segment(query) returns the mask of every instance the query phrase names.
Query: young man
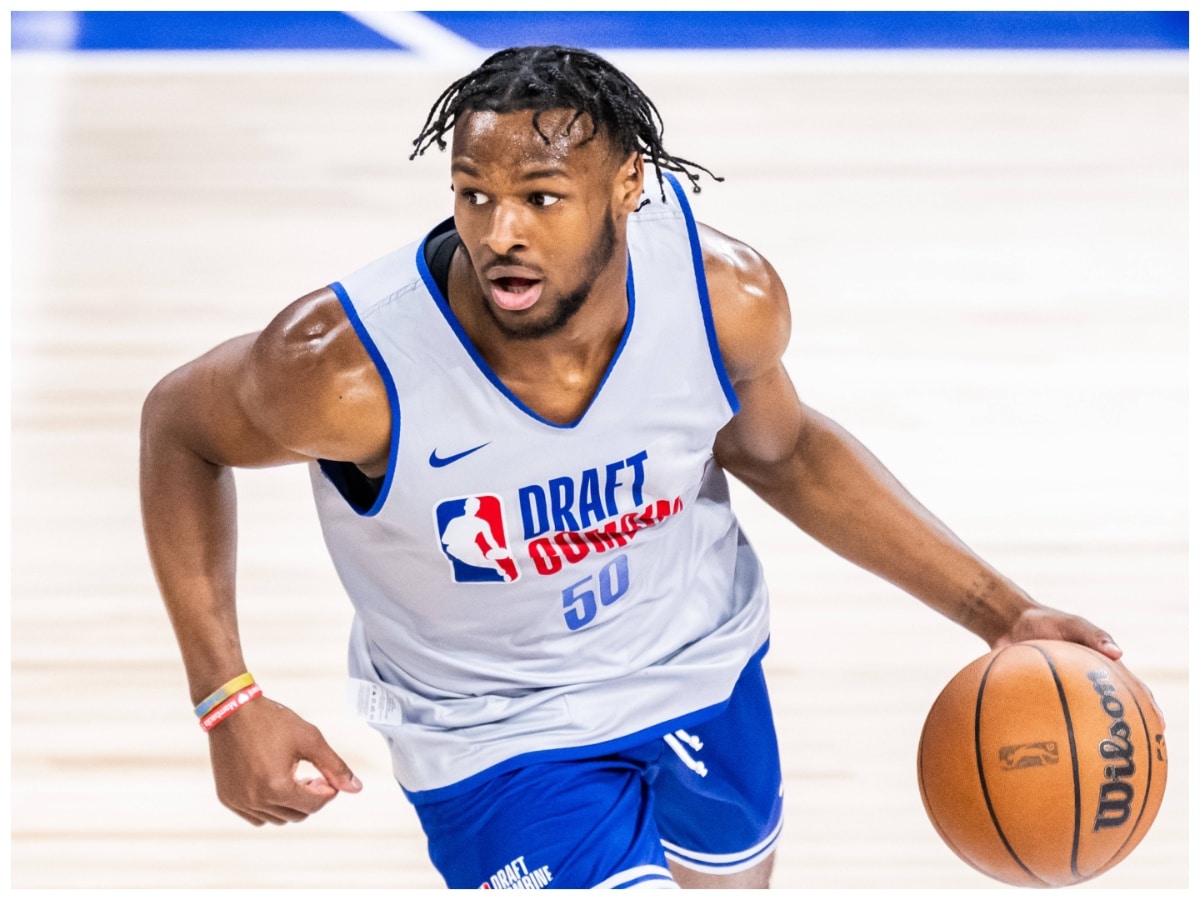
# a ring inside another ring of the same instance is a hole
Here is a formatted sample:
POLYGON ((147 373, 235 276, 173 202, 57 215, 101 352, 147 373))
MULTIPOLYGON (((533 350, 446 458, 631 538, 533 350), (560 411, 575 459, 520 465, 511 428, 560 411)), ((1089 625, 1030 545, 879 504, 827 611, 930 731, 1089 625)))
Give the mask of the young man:
POLYGON ((556 46, 504 50, 446 90, 429 115, 414 157, 450 133, 454 215, 421 240, 295 302, 257 334, 235 338, 164 378, 147 399, 143 420, 142 489, 147 540, 199 713, 207 723, 220 800, 253 824, 298 822, 359 783, 315 728, 251 688, 238 638, 234 598, 235 524, 232 467, 308 462, 327 546, 356 611, 349 660, 372 720, 391 748, 396 778, 419 812, 434 863, 452 887, 766 886, 781 822, 780 766, 760 661, 768 639, 766 590, 760 568, 730 509, 725 472, 742 480, 791 521, 839 554, 882 576, 997 647, 1030 638, 1070 639, 1118 658, 1112 638, 1087 621, 1040 605, 965 547, 846 432, 799 400, 781 361, 790 330, 786 291, 769 263, 744 244, 693 221, 675 171, 695 182, 702 167, 664 151, 656 108, 627 77, 593 54, 556 46), (311 760, 321 777, 297 781, 299 760, 311 760))

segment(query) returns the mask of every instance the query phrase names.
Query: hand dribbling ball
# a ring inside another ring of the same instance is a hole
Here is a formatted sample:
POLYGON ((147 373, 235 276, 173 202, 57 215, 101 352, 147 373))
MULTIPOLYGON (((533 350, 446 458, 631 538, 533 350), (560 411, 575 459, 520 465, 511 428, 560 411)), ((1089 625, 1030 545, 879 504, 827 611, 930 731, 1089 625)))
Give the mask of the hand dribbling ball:
POLYGON ((1071 885, 1095 877, 1123 860, 1145 836, 1161 805, 1168 769, 1161 715, 1148 692, 1123 665, 1079 644, 1041 640, 1014 644, 985 655, 961 670, 937 697, 926 719, 918 749, 918 781, 926 812, 939 835, 960 858, 983 873, 1011 885, 1037 887, 1071 885))

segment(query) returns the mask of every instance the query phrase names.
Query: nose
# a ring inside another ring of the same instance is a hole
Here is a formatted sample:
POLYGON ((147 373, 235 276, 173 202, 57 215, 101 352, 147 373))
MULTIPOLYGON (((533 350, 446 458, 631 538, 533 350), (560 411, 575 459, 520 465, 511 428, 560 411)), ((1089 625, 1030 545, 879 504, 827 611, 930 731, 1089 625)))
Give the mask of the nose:
POLYGON ((514 204, 499 202, 494 205, 488 224, 488 229, 483 238, 483 243, 497 255, 504 255, 526 247, 525 222, 524 213, 514 204))

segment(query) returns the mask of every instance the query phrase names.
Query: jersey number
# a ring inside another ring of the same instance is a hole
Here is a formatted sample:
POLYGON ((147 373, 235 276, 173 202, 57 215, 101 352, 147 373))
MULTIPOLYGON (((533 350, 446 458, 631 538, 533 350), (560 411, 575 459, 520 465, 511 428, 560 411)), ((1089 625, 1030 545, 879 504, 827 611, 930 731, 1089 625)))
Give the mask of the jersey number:
POLYGON ((618 600, 627 592, 629 585, 628 563, 626 555, 622 554, 609 561, 595 576, 590 576, 563 590, 562 599, 566 624, 570 630, 577 630, 589 624, 598 613, 597 598, 598 591, 600 606, 609 606, 618 600))

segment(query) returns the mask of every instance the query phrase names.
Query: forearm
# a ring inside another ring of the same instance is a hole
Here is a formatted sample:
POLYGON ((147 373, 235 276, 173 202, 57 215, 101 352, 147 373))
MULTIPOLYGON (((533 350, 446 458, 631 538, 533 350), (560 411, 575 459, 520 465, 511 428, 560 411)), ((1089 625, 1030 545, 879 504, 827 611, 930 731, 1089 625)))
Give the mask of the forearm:
MULTIPOLYGON (((250 336, 231 340, 164 378, 148 396, 142 412, 140 486, 143 521, 151 562, 181 650, 193 704, 247 670, 238 635, 235 596, 236 546, 236 496, 232 469, 283 464, 306 458, 259 426, 268 416, 242 396, 238 388, 254 381, 248 366, 254 339, 250 336)), ((255 825, 300 821, 329 802, 340 791, 359 791, 362 785, 314 727, 274 700, 261 698, 208 732, 217 795, 227 807, 255 825), (313 763, 321 777, 296 778, 296 765, 301 759, 313 763)))
POLYGON ((845 558, 891 582, 990 643, 1009 631, 1021 613, 1037 605, 1026 593, 984 561, 920 503, 892 475, 860 442, 830 419, 808 409, 793 455, 768 469, 750 473, 747 479, 760 495, 812 537, 845 558))
POLYGON ((743 246, 704 230, 706 272, 723 361, 741 407, 716 437, 713 450, 716 461, 807 533, 843 557, 888 580, 985 640, 993 648, 1037 638, 1075 641, 1116 659, 1121 653, 1109 634, 1082 618, 1038 603, 978 556, 907 492, 872 454, 844 430, 800 401, 783 362, 790 322, 786 294, 773 268, 743 246))
POLYGON ((167 381, 148 396, 144 410, 141 436, 140 489, 144 530, 152 566, 179 644, 194 704, 245 668, 238 636, 235 607, 236 533, 236 498, 232 470, 209 462, 187 445, 173 414, 179 400, 167 381))

